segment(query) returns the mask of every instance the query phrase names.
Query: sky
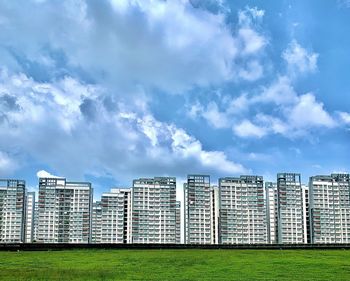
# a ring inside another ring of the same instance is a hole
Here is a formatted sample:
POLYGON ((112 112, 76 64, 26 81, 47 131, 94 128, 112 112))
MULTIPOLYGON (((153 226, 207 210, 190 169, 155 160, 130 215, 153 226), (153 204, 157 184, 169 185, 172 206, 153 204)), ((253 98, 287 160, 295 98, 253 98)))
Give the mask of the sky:
POLYGON ((92 181, 96 196, 114 186, 129 187, 135 177, 177 176, 179 185, 189 173, 209 174, 213 184, 220 177, 247 174, 263 175, 266 180, 275 180, 277 172, 299 172, 306 184, 309 176, 337 172, 349 172, 350 162, 350 0, 309 1, 169 0, 70 0, 64 1, 24 0, 12 1, 0 0, 0 177, 26 179, 29 189, 35 190, 38 180, 37 176, 58 175, 73 181, 92 181))

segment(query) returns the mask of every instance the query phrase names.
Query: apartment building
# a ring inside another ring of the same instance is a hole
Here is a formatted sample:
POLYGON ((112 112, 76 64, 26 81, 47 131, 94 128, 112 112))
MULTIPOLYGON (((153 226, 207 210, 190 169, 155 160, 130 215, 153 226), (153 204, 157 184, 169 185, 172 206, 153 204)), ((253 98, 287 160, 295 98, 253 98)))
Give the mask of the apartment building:
POLYGON ((100 202, 94 203, 93 212, 93 226, 92 241, 95 243, 131 243, 131 188, 113 188, 108 192, 102 194, 100 202))
POLYGON ((25 219, 25 243, 29 243, 33 242, 34 236, 34 226, 35 206, 35 192, 27 192, 26 197, 26 204, 25 208, 26 212, 25 219))
POLYGON ((177 211, 176 192, 176 178, 172 177, 157 177, 153 178, 142 178, 133 180, 132 197, 132 243, 176 243, 177 220, 176 215, 177 211))
POLYGON ((301 178, 300 174, 292 173, 278 173, 277 176, 278 209, 278 220, 277 235, 279 244, 291 244, 304 243, 304 234, 303 211, 302 189, 301 186, 301 178))
POLYGON ((92 216, 91 237, 91 243, 95 243, 96 244, 101 243, 102 239, 102 210, 101 201, 95 201, 97 202, 93 202, 92 209, 92 216))
POLYGON ((277 194, 277 183, 269 182, 265 182, 265 190, 266 206, 266 210, 267 232, 267 243, 272 244, 274 244, 278 242, 277 231, 277 219, 278 215, 277 194))
POLYGON ((302 198, 303 218, 303 225, 304 239, 304 243, 311 243, 310 228, 310 221, 309 202, 309 187, 306 185, 302 184, 302 198))
POLYGON ((330 176, 326 175, 315 176, 310 178, 309 186, 310 190, 311 238, 312 243, 350 243, 350 183, 349 174, 331 174, 330 176))
POLYGON ((184 211, 184 240, 186 244, 212 244, 212 196, 210 184, 210 176, 206 175, 188 175, 187 179, 187 183, 184 184, 184 202, 185 206, 184 211))
POLYGON ((25 203, 26 189, 24 180, 8 179, 1 179, 0 182, 0 243, 13 243, 24 242, 25 236, 25 203))
POLYGON ((212 227, 211 244, 218 244, 219 242, 219 206, 220 202, 219 197, 219 190, 218 186, 212 186, 211 189, 211 217, 212 227))
POLYGON ((38 220, 37 225, 37 233, 36 241, 43 243, 89 243, 91 239, 91 221, 92 199, 92 188, 90 183, 86 182, 67 182, 65 178, 39 178, 38 220))
POLYGON ((220 205, 220 242, 223 244, 257 244, 266 243, 267 239, 266 218, 266 210, 264 202, 264 195, 263 176, 241 176, 239 177, 228 177, 219 179, 220 205))
POLYGON ((35 201, 34 206, 33 223, 33 240, 31 241, 35 242, 37 241, 38 225, 38 201, 35 201))
POLYGON ((176 244, 180 244, 181 242, 181 203, 180 201, 176 201, 176 237, 175 242, 176 244))

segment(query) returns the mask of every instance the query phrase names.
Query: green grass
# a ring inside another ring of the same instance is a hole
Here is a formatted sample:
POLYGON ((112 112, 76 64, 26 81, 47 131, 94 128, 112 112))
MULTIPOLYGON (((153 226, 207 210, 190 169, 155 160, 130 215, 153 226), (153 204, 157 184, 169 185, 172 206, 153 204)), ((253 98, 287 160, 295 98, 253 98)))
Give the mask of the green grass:
POLYGON ((0 280, 124 280, 235 280, 323 280, 327 281, 334 280, 350 281, 350 251, 342 250, 199 250, 72 250, 70 251, 16 252, 0 252, 0 280))

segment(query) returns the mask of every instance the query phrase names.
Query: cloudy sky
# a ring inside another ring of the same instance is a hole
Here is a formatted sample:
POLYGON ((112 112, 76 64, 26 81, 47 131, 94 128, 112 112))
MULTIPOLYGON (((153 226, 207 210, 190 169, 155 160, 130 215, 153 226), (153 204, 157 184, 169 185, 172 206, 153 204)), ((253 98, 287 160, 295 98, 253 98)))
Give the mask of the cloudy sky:
POLYGON ((58 1, 32 0, 14 1, 0 0, 0 177, 25 178, 30 187, 37 186, 37 172, 41 170, 73 180, 85 180, 93 182, 97 195, 113 186, 130 186, 132 179, 138 177, 172 175, 182 179, 189 173, 209 173, 214 183, 218 177, 245 174, 259 174, 272 181, 280 171, 300 172, 305 182, 310 175, 350 171, 350 1, 305 1, 153 0, 113 0, 107 1, 80 0, 58 1))

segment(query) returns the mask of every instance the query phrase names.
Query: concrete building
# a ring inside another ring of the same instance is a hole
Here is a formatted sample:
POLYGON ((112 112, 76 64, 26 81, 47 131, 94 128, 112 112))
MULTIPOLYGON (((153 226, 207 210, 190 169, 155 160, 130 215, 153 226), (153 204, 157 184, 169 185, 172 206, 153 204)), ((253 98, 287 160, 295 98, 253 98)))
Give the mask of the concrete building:
POLYGON ((229 177, 219 179, 220 205, 220 242, 223 244, 261 244, 267 242, 266 215, 266 210, 264 202, 264 194, 263 177, 259 176, 242 176, 238 177, 229 177))
POLYGON ((267 231, 267 243, 274 244, 278 242, 277 231, 277 219, 278 215, 277 194, 277 183, 269 182, 265 182, 265 187, 266 209, 267 231))
POLYGON ((33 224, 33 240, 31 241, 35 242, 37 241, 38 225, 38 201, 35 201, 34 206, 33 224))
POLYGON ((141 178, 133 181, 132 196, 132 243, 176 243, 177 220, 176 217, 177 210, 176 193, 176 178, 172 177, 157 177, 153 178, 141 178))
POLYGON ((101 197, 101 201, 94 203, 93 214, 93 234, 92 241, 95 243, 131 243, 131 188, 112 188, 110 192, 103 193, 101 197))
POLYGON ((93 203, 92 208, 92 212, 91 239, 91 243, 101 243, 102 239, 102 210, 101 201, 97 201, 93 203))
POLYGON ((180 201, 176 201, 176 237, 175 242, 176 244, 180 244, 181 242, 181 203, 180 201))
POLYGON ((212 196, 210 184, 210 176, 206 175, 188 175, 187 179, 187 183, 184 184, 184 233, 184 240, 185 244, 212 244, 212 231, 213 233, 212 224, 212 196))
POLYGON ((290 173, 279 173, 277 176, 278 207, 278 229, 277 227, 278 236, 277 234, 279 244, 291 244, 304 243, 304 235, 303 212, 303 203, 302 196, 301 179, 300 174, 290 173))
POLYGON ((311 177, 309 182, 310 194, 311 226, 311 237, 312 243, 350 243, 350 183, 349 174, 332 174, 329 176, 323 175, 311 177))
POLYGON ((24 242, 25 236, 25 199, 26 193, 25 182, 24 180, 2 179, 0 181, 0 243, 15 243, 24 242))
POLYGON ((86 182, 67 182, 65 178, 39 178, 39 189, 37 234, 36 241, 42 243, 89 243, 91 239, 91 222, 92 200, 92 191, 91 184, 86 182))
POLYGON ((303 219, 303 227, 304 239, 304 243, 311 243, 310 230, 310 223, 309 204, 309 187, 303 184, 302 187, 302 199, 303 219))
POLYGON ((25 242, 28 243, 29 243, 33 242, 34 238, 34 226, 35 206, 35 192, 28 192, 26 196, 26 203, 25 228, 25 242))
POLYGON ((212 227, 211 244, 218 244, 219 242, 219 206, 220 202, 219 197, 219 190, 218 186, 212 186, 211 189, 211 217, 212 227))

